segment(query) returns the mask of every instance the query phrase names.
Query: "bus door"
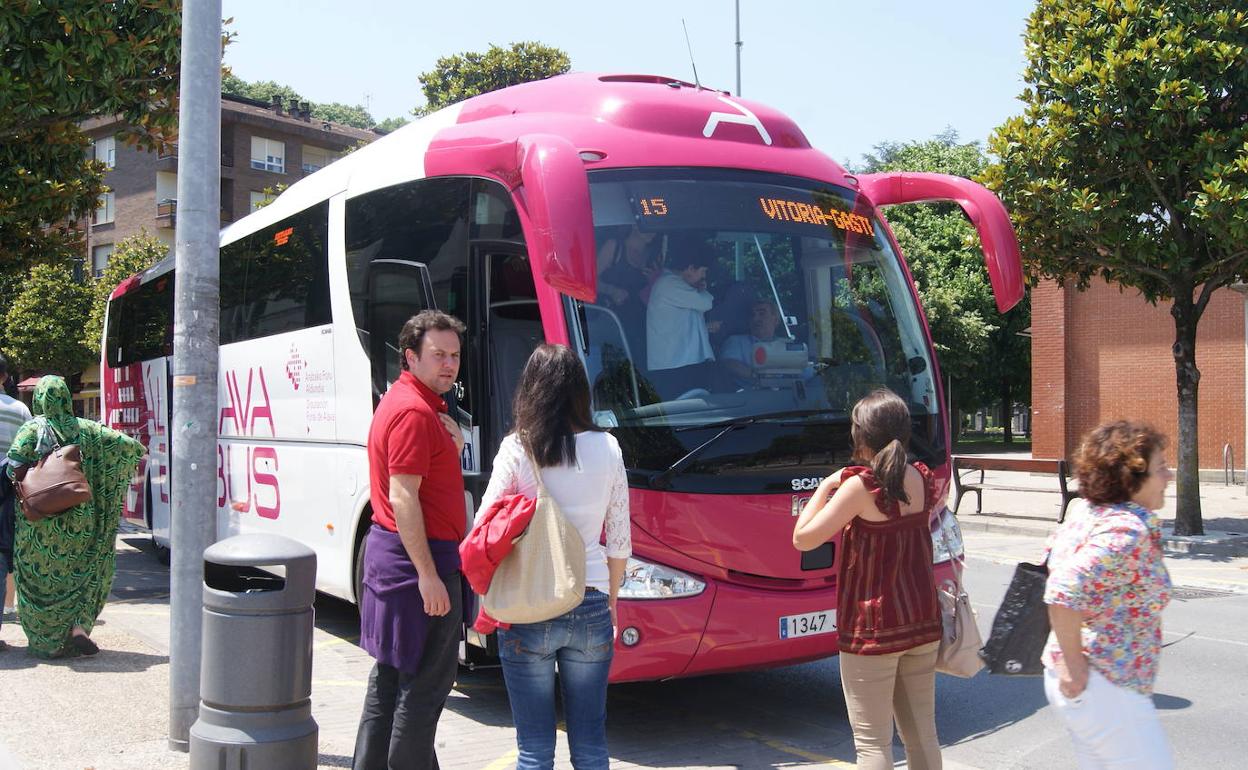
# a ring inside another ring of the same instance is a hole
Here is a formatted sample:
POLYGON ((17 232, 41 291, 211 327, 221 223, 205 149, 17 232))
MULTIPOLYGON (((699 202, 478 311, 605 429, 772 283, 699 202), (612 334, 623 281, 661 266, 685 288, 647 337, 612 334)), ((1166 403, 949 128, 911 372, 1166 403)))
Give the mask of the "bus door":
POLYGON ((491 458, 504 437, 512 428, 512 400, 523 369, 531 353, 545 338, 532 270, 525 249, 518 244, 477 245, 473 264, 483 265, 485 270, 484 293, 480 306, 485 311, 481 319, 485 334, 483 350, 486 359, 481 369, 484 373, 489 415, 489 432, 488 451, 491 458))
POLYGON ((368 323, 369 354, 372 370, 372 384, 374 407, 390 383, 398 379, 401 371, 400 363, 401 355, 397 345, 398 331, 410 317, 423 310, 436 308, 428 265, 421 262, 398 259, 376 259, 369 263, 368 286, 368 323))

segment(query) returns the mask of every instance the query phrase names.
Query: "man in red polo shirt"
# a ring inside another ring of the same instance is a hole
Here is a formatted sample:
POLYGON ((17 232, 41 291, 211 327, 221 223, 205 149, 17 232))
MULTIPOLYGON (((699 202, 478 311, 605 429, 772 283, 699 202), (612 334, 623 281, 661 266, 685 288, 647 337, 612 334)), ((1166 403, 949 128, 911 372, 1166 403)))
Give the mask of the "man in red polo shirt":
POLYGON ((381 400, 371 424, 368 443, 373 524, 367 536, 362 594, 360 598, 361 646, 377 660, 370 678, 357 738, 353 766, 357 770, 385 770, 438 768, 434 742, 438 719, 456 676, 458 647, 465 610, 465 582, 461 579, 458 545, 466 533, 466 514, 460 456, 464 441, 441 396, 452 388, 459 372, 463 323, 440 311, 426 310, 408 320, 399 336, 402 372, 381 400))

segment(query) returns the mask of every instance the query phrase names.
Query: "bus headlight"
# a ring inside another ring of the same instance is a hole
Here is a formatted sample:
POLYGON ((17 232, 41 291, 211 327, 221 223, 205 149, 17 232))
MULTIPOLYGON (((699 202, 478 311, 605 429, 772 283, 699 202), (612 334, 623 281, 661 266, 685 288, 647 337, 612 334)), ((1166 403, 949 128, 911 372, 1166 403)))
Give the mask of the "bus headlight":
POLYGON ((619 597, 626 599, 660 599, 685 597, 698 595, 705 590, 706 584, 692 576, 674 569, 629 557, 619 597))

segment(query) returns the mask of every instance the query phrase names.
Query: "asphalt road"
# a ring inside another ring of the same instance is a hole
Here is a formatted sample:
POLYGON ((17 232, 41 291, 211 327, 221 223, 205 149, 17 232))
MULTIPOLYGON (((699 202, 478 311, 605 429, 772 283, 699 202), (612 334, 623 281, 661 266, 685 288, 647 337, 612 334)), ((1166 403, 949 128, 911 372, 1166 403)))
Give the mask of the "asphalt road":
MULTIPOLYGON (((609 734, 614 766, 677 767, 850 767, 853 761, 852 739, 847 723, 836 658, 769 671, 614 686, 609 691, 609 734)), ((1175 599, 1166 612, 1166 643, 1155 700, 1181 767, 1242 767, 1248 750, 1248 735, 1242 727, 1248 700, 1248 595, 1194 590, 1188 598, 1175 599)), ((1066 734, 1046 704, 1040 679, 997 677, 982 673, 970 680, 938 676, 938 727, 947 767, 1001 770, 1058 770, 1076 766, 1066 734)), ((985 634, 1012 573, 1012 551, 1033 551, 1040 541, 1004 539, 994 550, 992 540, 977 534, 965 579, 985 634)), ((447 706, 483 725, 505 726, 511 719, 498 671, 464 672, 456 689, 464 698, 447 706)), ((343 605, 337 612, 323 601, 318 602, 318 625, 350 627, 352 609, 343 605)), ((496 762, 481 766, 505 766, 507 755, 501 752, 496 762)), ((897 758, 905 756, 898 743, 897 758)))
MULTIPOLYGON (((613 768, 852 767, 854 755, 835 658, 768 671, 613 686, 609 692, 609 735, 613 768)), ((1248 594, 1182 590, 1166 612, 1166 648, 1155 698, 1181 767, 1244 767, 1248 734, 1242 727, 1248 704, 1248 594)), ((1073 768, 1074 760, 1066 735, 1046 704, 1039 678, 1003 678, 981 674, 969 680, 938 676, 938 724, 947 769, 980 768, 995 770, 1073 768)), ((372 661, 355 646, 359 622, 353 606, 325 597, 318 597, 313 689, 314 713, 321 727, 321 767, 348 767, 364 684, 372 661)), ((514 765, 514 732, 499 670, 462 671, 439 728, 439 753, 444 769, 499 770, 514 765)), ((118 597, 107 612, 111 626, 147 639, 155 649, 167 649, 167 571, 136 550, 119 554, 118 597)), ((977 534, 967 540, 970 551, 966 582, 985 634, 1018 558, 1038 555, 1041 539, 977 534)), ((1194 582, 1208 563, 1172 567, 1194 582)), ((567 767, 566 743, 561 737, 557 767, 567 767)), ((1217 566, 1223 571, 1242 569, 1237 561, 1217 566)))

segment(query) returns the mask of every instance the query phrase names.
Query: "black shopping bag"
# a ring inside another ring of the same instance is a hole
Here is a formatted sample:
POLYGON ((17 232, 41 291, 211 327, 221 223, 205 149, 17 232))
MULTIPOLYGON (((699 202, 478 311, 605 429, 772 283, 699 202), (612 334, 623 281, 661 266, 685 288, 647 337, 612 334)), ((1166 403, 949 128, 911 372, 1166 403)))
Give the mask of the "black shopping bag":
POLYGON ((1043 599, 1048 572, 1047 559, 1043 564, 1019 563, 1003 600, 995 616, 989 638, 981 650, 980 655, 990 673, 1022 676, 1042 674, 1041 655, 1050 630, 1047 608, 1043 599))

